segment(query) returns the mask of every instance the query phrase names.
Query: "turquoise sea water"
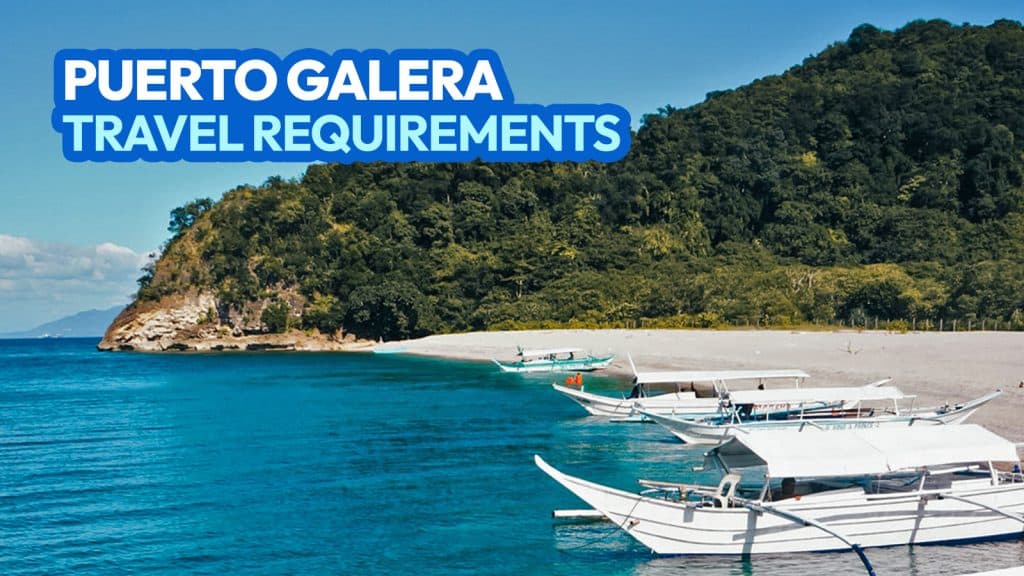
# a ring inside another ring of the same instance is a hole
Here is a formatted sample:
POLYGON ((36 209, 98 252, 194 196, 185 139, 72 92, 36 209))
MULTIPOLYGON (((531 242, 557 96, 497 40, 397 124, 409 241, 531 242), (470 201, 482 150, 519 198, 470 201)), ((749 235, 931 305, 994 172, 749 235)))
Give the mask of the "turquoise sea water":
MULTIPOLYGON (((500 376, 492 365, 407 357, 353 354, 115 354, 95 352, 93 340, 0 341, 0 574, 546 574, 599 576, 613 574, 781 575, 862 573, 852 553, 808 554, 753 559, 656 557, 607 524, 554 524, 550 510, 583 506, 532 465, 535 452, 570 473, 631 490, 637 478, 692 480, 701 452, 676 442, 653 425, 608 424, 583 416, 583 411, 548 388, 552 377, 500 376)), ((868 550, 879 574, 952 574, 1024 564, 1024 541, 952 546, 868 550)), ((624 384, 588 376, 589 387, 614 389, 624 384)))

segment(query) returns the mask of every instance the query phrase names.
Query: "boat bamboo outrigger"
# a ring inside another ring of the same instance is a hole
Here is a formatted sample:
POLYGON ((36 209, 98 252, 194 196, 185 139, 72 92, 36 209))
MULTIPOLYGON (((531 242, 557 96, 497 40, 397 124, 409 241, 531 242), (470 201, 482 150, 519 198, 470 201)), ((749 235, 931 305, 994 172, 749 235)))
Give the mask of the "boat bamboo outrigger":
MULTIPOLYGON (((755 404, 742 404, 743 394, 737 393, 733 398, 733 410, 726 415, 694 420, 667 414, 659 414, 639 409, 642 416, 660 425, 682 441, 692 444, 718 444, 737 432, 764 429, 792 428, 810 425, 825 429, 852 429, 901 427, 917 425, 952 424, 961 424, 982 406, 1000 395, 1000 390, 961 404, 924 408, 900 409, 899 399, 915 397, 902 395, 894 388, 882 387, 864 391, 863 395, 849 397, 844 409, 804 409, 804 403, 794 401, 793 406, 799 409, 776 413, 770 413, 761 418, 755 419, 743 416, 750 413, 755 404), (865 404, 877 400, 891 401, 891 410, 877 410, 865 404), (885 390, 896 390, 896 394, 885 396, 885 390)), ((811 395, 815 402, 819 402, 821 396, 811 395)))
POLYGON ((492 360, 504 372, 528 373, 535 372, 579 372, 600 370, 609 367, 614 358, 614 354, 603 356, 595 356, 579 348, 525 349, 519 348, 517 354, 517 360, 513 362, 504 362, 496 359, 492 360))
POLYGON ((655 553, 744 555, 795 552, 856 550, 871 572, 863 548, 924 543, 947 543, 1024 536, 1024 483, 1016 445, 976 425, 964 425, 827 431, 808 426, 802 429, 762 430, 739 433, 706 454, 706 466, 714 464, 725 473, 718 487, 640 480, 643 491, 635 494, 564 474, 535 455, 535 464, 548 475, 655 553), (995 463, 1017 463, 1013 471, 1001 471, 995 463))

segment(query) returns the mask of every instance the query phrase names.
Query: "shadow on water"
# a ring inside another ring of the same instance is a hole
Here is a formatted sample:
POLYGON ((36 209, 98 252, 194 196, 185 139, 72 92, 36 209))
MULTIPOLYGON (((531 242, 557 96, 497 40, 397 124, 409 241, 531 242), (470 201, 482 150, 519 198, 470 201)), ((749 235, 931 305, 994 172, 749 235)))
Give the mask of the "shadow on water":
MULTIPOLYGON (((952 546, 938 545, 869 549, 867 554, 879 575, 929 576, 934 575, 959 575, 975 571, 1012 567, 1024 564, 1024 543, 1018 542, 995 542, 952 546)), ((758 556, 750 558, 718 557, 714 556, 696 557, 660 557, 638 564, 633 573, 645 576, 661 576, 676 575, 683 572, 710 575, 751 575, 792 574, 845 575, 865 574, 865 570, 854 554, 843 552, 758 556)))

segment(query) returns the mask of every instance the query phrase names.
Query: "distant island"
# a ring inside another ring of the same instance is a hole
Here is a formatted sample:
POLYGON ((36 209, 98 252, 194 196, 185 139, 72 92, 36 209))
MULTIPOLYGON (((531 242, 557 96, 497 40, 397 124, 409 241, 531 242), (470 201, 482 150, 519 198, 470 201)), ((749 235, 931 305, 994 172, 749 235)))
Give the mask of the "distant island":
POLYGON ((101 337, 114 319, 126 306, 119 305, 103 310, 95 309, 81 312, 42 324, 32 329, 18 332, 0 333, 0 339, 64 338, 101 337))
POLYGON ((682 110, 668 106, 644 117, 627 158, 614 164, 312 164, 300 180, 270 179, 260 187, 236 187, 217 202, 202 198, 173 211, 162 257, 144 272, 136 300, 110 326, 100 348, 114 350, 307 348, 338 349, 378 341, 460 331, 560 327, 679 327, 837 325, 901 330, 959 326, 1021 330, 1024 324, 1024 29, 1018 22, 955 26, 943 21, 916 21, 892 32, 862 24, 847 38, 785 72, 736 89, 710 93, 704 102, 682 110))

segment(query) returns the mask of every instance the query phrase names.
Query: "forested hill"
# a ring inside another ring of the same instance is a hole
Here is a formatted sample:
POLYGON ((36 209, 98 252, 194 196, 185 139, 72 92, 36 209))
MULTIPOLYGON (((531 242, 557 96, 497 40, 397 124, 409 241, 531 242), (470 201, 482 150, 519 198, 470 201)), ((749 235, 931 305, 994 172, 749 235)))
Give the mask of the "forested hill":
POLYGON ((886 320, 1001 322, 1000 326, 1024 327, 1024 27, 1004 20, 985 27, 913 21, 894 33, 865 25, 800 65, 737 89, 711 93, 702 104, 645 115, 627 158, 615 164, 425 164, 311 165, 300 181, 270 180, 258 188, 239 187, 214 204, 199 200, 172 213, 171 237, 159 262, 141 279, 136 310, 195 290, 215 294, 217 305, 203 321, 249 331, 301 328, 390 339, 437 332, 541 326, 709 326, 727 322, 758 325, 886 320))

